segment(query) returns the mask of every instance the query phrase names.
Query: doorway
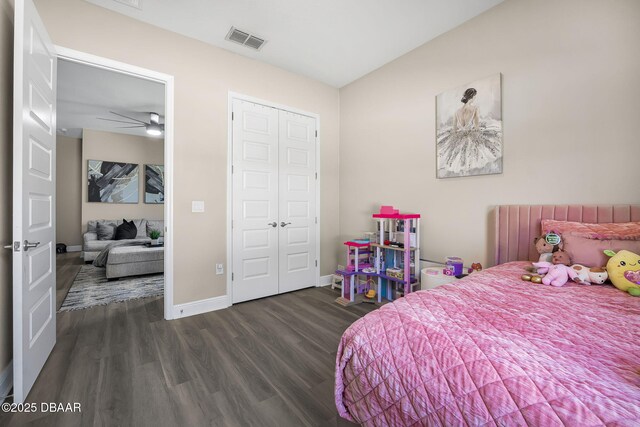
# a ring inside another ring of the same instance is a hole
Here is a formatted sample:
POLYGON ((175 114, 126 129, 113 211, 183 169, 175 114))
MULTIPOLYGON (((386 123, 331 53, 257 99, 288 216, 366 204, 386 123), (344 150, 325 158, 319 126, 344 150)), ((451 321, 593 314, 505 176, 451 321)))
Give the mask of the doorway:
POLYGON ((230 200, 228 206, 230 219, 228 257, 232 270, 229 293, 233 304, 317 285, 319 281, 319 182, 318 178, 319 148, 319 116, 237 94, 230 94, 230 125, 229 170, 230 200))
POLYGON ((56 46, 57 59, 126 75, 164 85, 164 103, 165 107, 164 116, 164 207, 163 211, 164 223, 163 237, 164 245, 164 317, 167 321, 173 318, 173 205, 173 152, 174 140, 173 136, 174 84, 172 76, 124 63, 58 46, 56 46))
POLYGON ((164 84, 117 72, 59 58, 57 62, 56 121, 56 185, 57 299, 59 312, 83 309, 136 299, 160 296, 164 290, 164 263, 162 241, 164 234, 164 143, 165 89, 164 84), (152 234, 156 237, 154 246, 149 242, 152 234))

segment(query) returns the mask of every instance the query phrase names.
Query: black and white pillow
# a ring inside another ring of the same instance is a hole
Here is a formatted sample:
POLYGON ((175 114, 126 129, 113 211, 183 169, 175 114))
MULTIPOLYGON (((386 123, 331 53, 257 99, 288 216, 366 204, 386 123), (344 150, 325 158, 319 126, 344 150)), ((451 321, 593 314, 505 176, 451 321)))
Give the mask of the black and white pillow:
POLYGON ((115 240, 135 239, 137 235, 137 228, 133 221, 128 221, 125 219, 123 219, 123 223, 119 225, 116 229, 115 234, 115 240))

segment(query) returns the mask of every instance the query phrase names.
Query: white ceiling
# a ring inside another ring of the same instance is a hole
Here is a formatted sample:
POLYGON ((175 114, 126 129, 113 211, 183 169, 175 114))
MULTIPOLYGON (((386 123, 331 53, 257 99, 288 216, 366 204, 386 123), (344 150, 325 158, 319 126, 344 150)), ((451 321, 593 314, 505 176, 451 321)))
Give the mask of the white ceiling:
POLYGON ((319 80, 335 87, 341 87, 372 71, 498 4, 504 0, 197 0, 85 0, 92 3, 148 23, 319 80), (232 25, 267 40, 261 51, 255 51, 224 39, 232 25), (140 5, 141 9, 120 3, 129 1, 140 5))
POLYGON ((155 112, 161 115, 160 123, 164 123, 164 85, 128 75, 59 59, 58 64, 57 109, 57 122, 58 134, 79 138, 83 128, 144 136, 148 136, 144 128, 126 129, 127 124, 98 120, 98 117, 122 120, 127 120, 109 113, 111 110, 149 123, 149 112, 155 112), (66 128, 66 132, 60 131, 66 128))

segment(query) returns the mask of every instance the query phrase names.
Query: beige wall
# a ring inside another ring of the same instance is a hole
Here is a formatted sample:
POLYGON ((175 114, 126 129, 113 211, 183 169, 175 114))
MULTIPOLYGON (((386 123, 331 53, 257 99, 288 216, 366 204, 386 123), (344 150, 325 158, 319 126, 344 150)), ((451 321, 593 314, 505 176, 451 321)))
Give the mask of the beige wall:
POLYGON ((144 164, 164 164, 164 139, 151 138, 85 129, 83 133, 81 166, 82 172, 82 212, 81 229, 85 232, 87 221, 97 219, 135 219, 139 218, 152 219, 164 219, 164 204, 150 204, 144 203, 144 164), (139 202, 135 204, 121 204, 88 202, 87 169, 89 160, 104 160, 139 164, 139 202))
POLYGON ((370 212, 383 203, 422 214, 422 259, 441 260, 448 255, 458 255, 469 261, 489 262, 487 216, 492 206, 500 204, 579 203, 640 203, 640 146, 637 123, 640 116, 640 55, 640 2, 636 0, 509 0, 341 89, 340 196, 340 231, 344 238, 371 227, 370 212), (437 180, 435 176, 435 98, 438 93, 497 72, 503 73, 504 174, 437 180), (361 177, 367 174, 379 178, 374 185, 362 185, 361 177))
POLYGON ((59 136, 56 139, 56 243, 64 243, 69 246, 82 244, 81 226, 82 196, 82 188, 86 181, 82 179, 82 139, 59 136))
POLYGON ((166 73, 175 76, 175 156, 174 197, 175 275, 174 303, 179 304, 226 294, 226 275, 215 275, 215 262, 226 263, 226 202, 227 106, 229 90, 320 114, 321 119, 321 213, 322 217, 321 252, 321 274, 328 274, 335 268, 338 232, 338 191, 339 95, 338 90, 316 81, 283 70, 134 20, 80 0, 38 1, 36 5, 54 42, 59 45, 166 73), (191 214, 191 200, 205 200, 205 214, 191 214), (202 185, 202 177, 208 178, 208 185, 202 185))
MULTIPOLYGON (((13 39, 13 2, 9 0, 0 0, 0 92, 1 96, 0 111, 0 244, 4 245, 12 243, 12 227, 11 223, 12 211, 12 193, 11 189, 12 181, 12 95, 13 39)), ((0 373, 3 373, 11 359, 12 339, 11 341, 12 310, 11 251, 0 249, 0 373)))

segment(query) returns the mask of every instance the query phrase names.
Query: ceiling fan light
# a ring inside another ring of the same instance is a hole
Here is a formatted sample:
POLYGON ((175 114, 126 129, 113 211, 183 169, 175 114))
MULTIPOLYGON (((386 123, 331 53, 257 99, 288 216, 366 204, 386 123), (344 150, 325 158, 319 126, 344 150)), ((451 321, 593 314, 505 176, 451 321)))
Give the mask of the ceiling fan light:
POLYGON ((159 125, 155 123, 151 123, 146 126, 146 133, 152 136, 158 136, 162 135, 162 131, 159 125))

